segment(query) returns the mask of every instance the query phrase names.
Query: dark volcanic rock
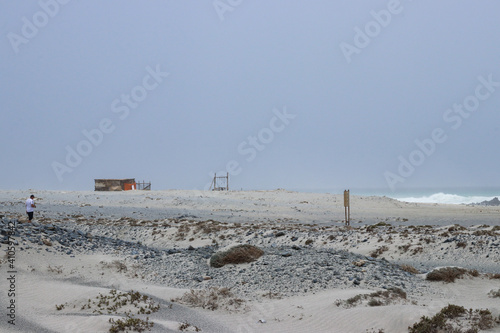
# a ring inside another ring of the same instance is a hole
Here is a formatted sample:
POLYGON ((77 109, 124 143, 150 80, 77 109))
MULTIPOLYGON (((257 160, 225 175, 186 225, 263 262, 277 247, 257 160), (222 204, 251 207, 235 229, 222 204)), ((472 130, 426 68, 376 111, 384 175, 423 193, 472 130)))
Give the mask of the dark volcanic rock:
POLYGON ((499 201, 498 197, 494 197, 494 198, 488 201, 484 201, 480 203, 476 203, 476 205, 487 206, 500 206, 500 199, 499 201))

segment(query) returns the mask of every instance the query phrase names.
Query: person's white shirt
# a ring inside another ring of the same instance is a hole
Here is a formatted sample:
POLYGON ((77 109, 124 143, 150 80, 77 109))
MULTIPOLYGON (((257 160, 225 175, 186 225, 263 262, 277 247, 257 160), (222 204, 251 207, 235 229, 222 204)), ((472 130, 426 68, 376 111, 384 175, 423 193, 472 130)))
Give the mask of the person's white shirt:
POLYGON ((34 212, 34 207, 31 206, 34 205, 34 200, 30 198, 29 197, 26 201, 26 212, 34 212))

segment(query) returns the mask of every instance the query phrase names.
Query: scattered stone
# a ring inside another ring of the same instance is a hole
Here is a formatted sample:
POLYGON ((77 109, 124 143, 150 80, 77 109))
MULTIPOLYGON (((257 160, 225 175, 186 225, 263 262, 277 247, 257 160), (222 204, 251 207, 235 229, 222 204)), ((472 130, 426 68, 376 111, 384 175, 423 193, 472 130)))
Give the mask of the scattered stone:
POLYGON ((360 267, 365 265, 366 263, 366 261, 364 260, 360 260, 353 262, 354 265, 360 267))

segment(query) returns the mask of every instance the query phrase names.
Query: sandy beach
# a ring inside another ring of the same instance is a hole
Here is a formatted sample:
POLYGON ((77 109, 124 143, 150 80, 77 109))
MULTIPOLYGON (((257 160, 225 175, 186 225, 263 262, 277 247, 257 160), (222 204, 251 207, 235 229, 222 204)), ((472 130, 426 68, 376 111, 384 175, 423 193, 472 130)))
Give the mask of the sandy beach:
POLYGON ((424 316, 431 318, 451 303, 472 312, 445 321, 458 332, 500 332, 500 207, 407 203, 384 197, 351 196, 351 227, 344 225, 343 197, 339 194, 301 193, 279 189, 272 191, 207 192, 180 190, 108 192, 78 191, 0 190, 1 244, 0 262, 2 318, 0 332, 106 332, 131 318, 137 318, 153 332, 408 332, 424 316), (214 255, 244 244, 260 249, 263 254, 252 262, 211 267, 214 255), (444 267, 456 267, 459 276, 452 282, 430 280, 429 275, 444 267), (23 203, 31 193, 36 195, 35 223, 28 224, 23 203), (134 291, 142 295, 134 301, 134 291))

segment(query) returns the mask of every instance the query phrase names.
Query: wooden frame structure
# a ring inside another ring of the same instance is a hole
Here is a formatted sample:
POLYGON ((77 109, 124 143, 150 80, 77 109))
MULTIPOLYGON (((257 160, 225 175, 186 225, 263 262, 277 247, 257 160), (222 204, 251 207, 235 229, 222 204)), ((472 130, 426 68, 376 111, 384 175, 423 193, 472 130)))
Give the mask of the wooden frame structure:
POLYGON ((145 182, 144 180, 141 182, 137 182, 136 185, 136 189, 139 190, 151 190, 151 182, 145 182))
POLYGON ((226 174, 226 176, 217 176, 215 172, 210 189, 213 191, 229 191, 229 173, 226 174))

